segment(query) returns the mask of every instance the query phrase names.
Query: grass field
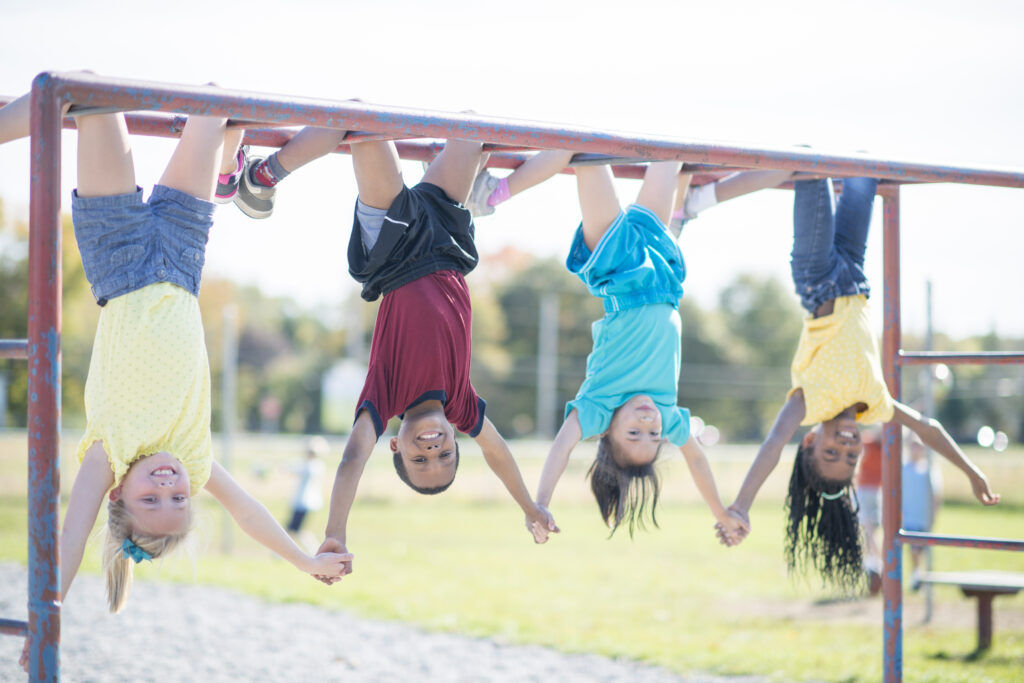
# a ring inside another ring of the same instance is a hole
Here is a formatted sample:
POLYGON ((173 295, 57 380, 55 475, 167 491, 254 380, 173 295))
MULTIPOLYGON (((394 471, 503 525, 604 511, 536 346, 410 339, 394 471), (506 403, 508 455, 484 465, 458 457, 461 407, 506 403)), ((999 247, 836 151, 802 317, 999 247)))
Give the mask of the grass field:
MULTIPOLYGON (((201 523, 194 557, 139 565, 139 577, 222 585, 277 601, 302 601, 339 609, 339 629, 346 613, 405 621, 435 629, 645 660, 681 671, 768 675, 780 680, 874 681, 881 679, 882 623, 880 598, 841 601, 814 582, 787 578, 782 559, 782 494, 789 466, 772 476, 752 513, 753 532, 740 548, 724 549, 714 540, 711 517, 700 502, 681 459, 664 462, 665 497, 659 509, 660 531, 608 537, 582 480, 591 453, 586 446, 571 464, 552 508, 564 533, 544 546, 534 546, 523 527, 520 513, 467 441, 459 477, 448 494, 420 498, 397 481, 387 456, 371 458, 349 523, 350 550, 356 554, 355 573, 330 589, 297 572, 233 529, 231 555, 222 553, 224 517, 210 496, 200 495, 201 523)), ((923 596, 905 593, 903 672, 907 681, 1014 681, 1024 669, 1024 597, 997 598, 994 648, 974 658, 974 604, 949 587, 935 590, 936 616, 929 625, 922 624, 923 596)), ((998 454, 971 452, 1004 497, 1000 507, 985 509, 968 501, 969 489, 961 474, 945 469, 947 501, 939 516, 936 532, 1024 538, 1024 452, 998 454)), ((285 518, 294 481, 287 468, 302 451, 299 438, 237 438, 233 460, 235 475, 280 518, 285 518)), ((0 559, 26 561, 25 433, 0 434, 0 559)), ((935 552, 936 569, 981 568, 1024 571, 1024 554, 939 548, 935 552)), ((736 490, 754 449, 719 447, 710 453, 724 499, 736 490)), ((521 443, 515 445, 527 482, 532 487, 542 465, 543 444, 521 443)), ((75 435, 69 433, 63 463, 64 491, 69 489, 76 466, 72 459, 75 435)), ((88 549, 84 571, 97 571, 98 549, 88 549)), ((323 511, 311 517, 309 528, 319 534, 327 517, 323 511)), ((341 451, 336 442, 330 460, 330 472, 341 451)))

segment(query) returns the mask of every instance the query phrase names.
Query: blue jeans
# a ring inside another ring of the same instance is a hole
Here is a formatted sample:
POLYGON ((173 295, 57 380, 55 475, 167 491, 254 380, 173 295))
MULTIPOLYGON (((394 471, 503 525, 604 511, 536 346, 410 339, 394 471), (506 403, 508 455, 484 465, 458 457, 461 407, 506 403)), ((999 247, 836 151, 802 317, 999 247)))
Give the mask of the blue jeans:
POLYGON ((101 306, 111 299, 159 282, 175 284, 198 296, 207 240, 215 205, 172 188, 156 184, 148 202, 143 202, 141 188, 129 194, 80 198, 75 191, 72 197, 72 214, 75 233, 85 272, 95 298, 101 306))
POLYGON ((869 178, 845 178, 840 199, 836 202, 831 179, 795 181, 794 218, 794 242, 791 257, 791 268, 794 285, 803 307, 812 314, 823 304, 838 297, 861 294, 870 295, 870 289, 863 269, 866 244, 877 180, 869 178))

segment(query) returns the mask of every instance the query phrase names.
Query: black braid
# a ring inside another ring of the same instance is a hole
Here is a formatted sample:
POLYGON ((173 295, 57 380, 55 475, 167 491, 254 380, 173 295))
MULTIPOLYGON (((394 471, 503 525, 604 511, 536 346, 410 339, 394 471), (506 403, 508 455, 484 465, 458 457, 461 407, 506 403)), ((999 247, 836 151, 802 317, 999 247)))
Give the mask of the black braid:
POLYGON ((862 588, 864 579, 862 550, 856 503, 851 496, 851 481, 825 479, 814 469, 810 456, 810 449, 801 444, 798 448, 786 498, 787 521, 785 555, 789 570, 803 572, 812 569, 821 575, 824 583, 834 585, 850 593, 856 592, 862 588), (822 498, 821 493, 833 495, 841 492, 841 496, 834 500, 822 498))

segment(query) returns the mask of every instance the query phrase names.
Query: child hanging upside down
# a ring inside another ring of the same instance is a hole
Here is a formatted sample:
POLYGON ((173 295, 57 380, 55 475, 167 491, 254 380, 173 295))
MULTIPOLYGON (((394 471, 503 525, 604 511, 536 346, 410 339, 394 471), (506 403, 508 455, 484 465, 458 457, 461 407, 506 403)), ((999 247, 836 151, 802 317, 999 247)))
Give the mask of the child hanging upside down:
MULTIPOLYGON (((450 139, 418 184, 411 188, 405 187, 394 143, 377 141, 352 144, 352 156, 359 194, 348 251, 349 272, 363 286, 362 297, 370 302, 383 295, 374 329, 367 378, 358 403, 355 422, 336 475, 323 551, 347 552, 347 519, 365 463, 392 416, 403 418, 397 435, 388 442, 398 477, 419 493, 436 495, 452 484, 460 461, 455 429, 476 439, 487 462, 522 509, 538 543, 558 528, 546 510, 533 502, 506 442, 485 415, 486 404, 476 393, 470 381, 472 307, 464 276, 478 264, 472 217, 463 206, 480 165, 482 144, 450 139)), ((344 131, 306 128, 269 160, 251 162, 242 180, 266 198, 282 175, 334 150, 344 137, 344 131), (273 185, 265 185, 264 167, 273 169, 273 185)))
POLYGON ((972 463, 939 423, 892 399, 883 378, 877 343, 867 321, 869 285, 863 270, 865 250, 877 180, 866 178, 845 178, 837 206, 831 179, 805 180, 795 182, 792 275, 801 303, 808 313, 792 365, 792 387, 730 510, 747 520, 751 504, 764 481, 778 463, 782 450, 801 425, 813 427, 800 441, 789 483, 786 555, 790 569, 812 567, 827 581, 852 591, 864 580, 859 526, 850 484, 864 445, 858 425, 894 421, 918 435, 924 443, 948 459, 969 477, 975 497, 984 505, 995 505, 999 500, 981 470, 972 463))

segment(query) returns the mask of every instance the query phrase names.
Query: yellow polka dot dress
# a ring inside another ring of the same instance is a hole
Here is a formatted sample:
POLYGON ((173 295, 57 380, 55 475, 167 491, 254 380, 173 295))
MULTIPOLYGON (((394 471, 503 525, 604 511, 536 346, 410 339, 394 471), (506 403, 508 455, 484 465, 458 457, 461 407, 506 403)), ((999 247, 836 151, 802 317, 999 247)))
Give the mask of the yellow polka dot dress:
POLYGON ((102 309, 97 328, 85 391, 87 427, 77 451, 79 462, 93 442, 101 441, 108 456, 117 486, 137 458, 159 452, 167 452, 178 459, 188 471, 192 494, 198 493, 209 478, 212 461, 210 426, 210 372, 198 302, 195 296, 174 284, 156 283, 110 300, 102 309))
POLYGON ((866 424, 886 422, 892 419, 894 406, 883 377, 878 346, 868 324, 868 301, 864 294, 835 298, 833 314, 817 318, 805 318, 798 348, 791 367, 792 384, 791 395, 798 387, 803 390, 806 412, 802 425, 813 425, 831 419, 847 408, 858 403, 864 403, 868 409, 857 414, 857 421, 866 424))

